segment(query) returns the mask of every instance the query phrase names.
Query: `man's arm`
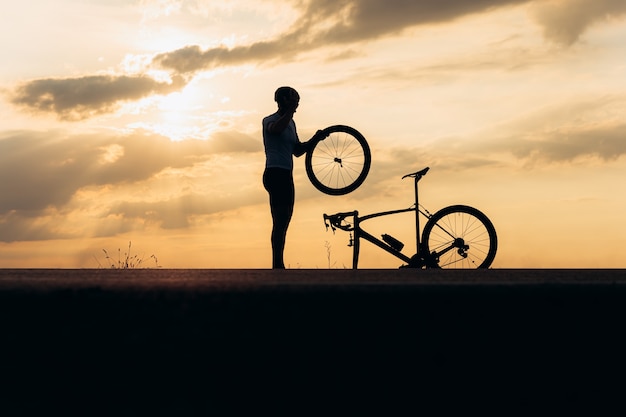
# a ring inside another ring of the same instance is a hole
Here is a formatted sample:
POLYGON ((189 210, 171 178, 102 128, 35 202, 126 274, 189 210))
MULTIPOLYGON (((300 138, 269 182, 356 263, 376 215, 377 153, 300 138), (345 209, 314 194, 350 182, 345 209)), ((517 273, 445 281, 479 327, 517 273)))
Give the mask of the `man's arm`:
POLYGON ((294 108, 285 110, 283 114, 276 120, 268 124, 267 129, 269 133, 274 134, 278 134, 282 132, 289 124, 293 118, 293 113, 294 115, 296 109, 294 108))
POLYGON ((294 156, 299 157, 308 151, 310 147, 318 141, 325 139, 328 135, 322 130, 318 130, 314 135, 309 141, 303 143, 299 141, 294 149, 294 156))
POLYGON ((293 152, 294 156, 299 157, 301 156, 308 151, 310 145, 308 141, 303 143, 301 142, 297 142, 293 152))

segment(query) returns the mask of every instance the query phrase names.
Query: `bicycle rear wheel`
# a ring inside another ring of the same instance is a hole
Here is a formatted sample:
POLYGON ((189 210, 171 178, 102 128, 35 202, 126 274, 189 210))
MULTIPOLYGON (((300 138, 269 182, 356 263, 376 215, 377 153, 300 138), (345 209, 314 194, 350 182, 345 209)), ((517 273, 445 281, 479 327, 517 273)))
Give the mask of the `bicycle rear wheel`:
POLYGON ((305 163, 307 175, 312 184, 321 192, 331 195, 342 195, 352 192, 362 184, 367 176, 371 165, 371 154, 369 146, 362 134, 352 127, 341 125, 334 125, 323 130, 329 136, 314 143, 306 154, 305 163))
POLYGON ((480 211, 472 207, 461 205, 457 205, 444 208, 437 212, 429 219, 424 228, 422 238, 425 252, 432 255, 438 262, 439 268, 457 269, 488 268, 493 262, 497 249, 497 237, 495 229, 490 220, 480 211))

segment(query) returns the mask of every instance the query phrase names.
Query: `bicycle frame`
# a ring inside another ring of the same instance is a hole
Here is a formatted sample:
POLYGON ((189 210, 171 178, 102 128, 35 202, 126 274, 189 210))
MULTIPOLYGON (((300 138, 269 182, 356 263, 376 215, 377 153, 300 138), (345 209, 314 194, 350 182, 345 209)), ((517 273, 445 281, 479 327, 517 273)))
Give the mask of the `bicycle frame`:
POLYGON ((420 210, 418 191, 418 182, 430 168, 426 168, 415 173, 405 175, 402 179, 409 177, 414 178, 414 189, 415 201, 414 205, 408 208, 375 213, 360 217, 357 211, 338 213, 334 215, 328 215, 324 214, 326 228, 331 227, 334 233, 336 227, 346 231, 350 231, 354 233, 349 245, 353 247, 353 263, 352 268, 357 270, 360 248, 360 240, 364 239, 368 241, 408 264, 412 262, 411 258, 384 241, 375 237, 361 228, 361 223, 369 219, 403 213, 415 211, 416 243, 416 254, 420 256, 420 221, 419 216, 422 215, 428 219, 432 216, 427 210, 420 210), (353 226, 340 224, 347 217, 353 217, 354 221, 353 226))

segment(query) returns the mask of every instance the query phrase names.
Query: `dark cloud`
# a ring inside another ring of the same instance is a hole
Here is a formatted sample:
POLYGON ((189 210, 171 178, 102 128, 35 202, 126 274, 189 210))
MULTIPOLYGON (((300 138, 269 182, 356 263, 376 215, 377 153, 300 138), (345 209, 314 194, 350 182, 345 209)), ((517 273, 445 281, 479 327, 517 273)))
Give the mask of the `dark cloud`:
POLYGON ((262 151, 261 141, 239 133, 218 134, 217 140, 189 140, 174 142, 163 136, 137 133, 126 136, 66 136, 57 132, 36 133, 32 132, 17 132, 0 136, 0 216, 15 212, 34 217, 49 207, 61 208, 68 203, 77 190, 87 186, 136 182, 148 179, 169 167, 182 168, 204 161, 216 153, 262 151))
POLYGON ((190 227, 190 219, 197 216, 212 214, 238 207, 264 202, 267 196, 258 186, 257 193, 232 196, 228 199, 218 199, 211 195, 188 194, 158 201, 124 202, 114 205, 107 214, 121 218, 125 222, 137 220, 152 222, 164 229, 174 229, 190 227))
POLYGON ((605 21, 622 16, 626 14, 626 1, 622 0, 580 0, 558 1, 553 0, 551 1, 537 2, 533 9, 533 13, 537 20, 544 29, 544 33, 545 37, 553 41, 561 44, 570 45, 576 42, 588 27, 598 22, 605 21))
POLYGON ((153 202, 125 202, 115 205, 108 214, 121 216, 125 219, 141 219, 157 223, 165 229, 170 229, 183 228, 189 226, 189 217, 195 215, 208 214, 216 211, 215 206, 215 200, 208 196, 202 196, 189 194, 175 198, 153 202))
POLYGON ((626 124, 617 126, 590 128, 574 131, 567 130, 551 132, 546 134, 538 140, 531 140, 515 139, 510 142, 511 152, 518 158, 532 162, 571 162, 578 159, 595 157, 607 162, 616 160, 626 154, 626 124))
POLYGON ((530 129, 524 132, 517 132, 509 136, 503 136, 472 140, 456 138, 437 141, 425 148, 425 152, 435 158, 448 168, 454 170, 461 170, 472 166, 489 167, 501 167, 506 164, 510 164, 510 158, 502 158, 503 155, 509 155, 526 167, 538 164, 545 165, 555 164, 578 163, 596 159, 605 162, 615 161, 626 155, 626 124, 606 126, 592 126, 573 128, 563 128, 547 131, 530 129))
MULTIPOLYGON (((102 135, 66 135, 60 132, 42 132, 23 131, 0 134, 0 241, 44 240, 75 237, 80 231, 67 229, 58 221, 75 209, 70 203, 75 194, 86 187, 105 185, 126 187, 150 179, 167 168, 185 169, 209 161, 217 154, 226 154, 263 151, 260 140, 235 132, 217 133, 215 139, 173 142, 164 136, 138 133, 124 136, 102 135)), ((95 235, 107 236, 132 230, 147 220, 164 228, 186 227, 189 216, 212 213, 216 211, 249 204, 250 195, 218 200, 212 196, 197 196, 189 195, 156 202, 120 202, 102 201, 93 203, 101 206, 99 211, 103 217, 97 220, 95 235)))
POLYGON ((374 153, 378 156, 372 161, 372 167, 367 180, 363 187, 372 192, 383 192, 389 178, 398 178, 407 173, 429 166, 439 171, 464 172, 469 170, 486 169, 500 170, 507 167, 522 166, 526 168, 538 165, 546 166, 573 163, 583 163, 594 160, 599 160, 603 162, 612 162, 626 156, 626 124, 621 125, 588 127, 575 129, 563 129, 546 132, 529 130, 524 134, 520 132, 512 136, 499 137, 487 139, 455 138, 444 138, 421 146, 384 149, 376 149, 374 153))
POLYGON ((327 29, 320 31, 315 41, 320 44, 353 42, 373 39, 399 32, 413 26, 451 21, 464 16, 485 11, 493 8, 523 3, 529 0, 440 0, 435 2, 428 0, 389 0, 385 1, 373 0, 317 0, 309 2, 303 17, 303 24, 298 30, 314 34, 321 23, 332 22, 333 24, 327 29))
POLYGON ((240 46, 232 48, 220 47, 209 49, 204 51, 197 45, 188 46, 174 51, 160 54, 153 59, 153 63, 163 68, 185 74, 218 67, 241 64, 255 61, 273 60, 281 58, 286 59, 290 55, 305 51, 310 48, 304 46, 293 33, 276 41, 260 42, 247 46, 240 46))
MULTIPOLYGON (((293 5, 301 12, 293 25, 276 38, 231 48, 220 46, 203 50, 199 45, 191 45, 172 51, 159 54, 154 57, 153 64, 177 74, 191 74, 203 70, 246 63, 262 63, 293 60, 299 55, 321 47, 336 45, 345 46, 396 34, 415 26, 445 22, 493 9, 527 3, 532 5, 533 15, 544 30, 546 38, 567 45, 576 42, 585 30, 595 23, 626 14, 626 2, 622 0, 543 0, 438 0, 310 0, 306 1, 292 0, 293 5)), ((125 76, 97 75, 74 78, 33 80, 17 87, 12 98, 13 103, 36 112, 52 113, 65 120, 79 120, 115 110, 120 103, 156 94, 166 94, 182 89, 188 81, 179 75, 174 76, 171 83, 157 81, 146 75, 125 76)), ((328 59, 344 58, 355 54, 355 50, 348 47, 328 59)))
POLYGON ((488 9, 523 3, 529 0, 443 0, 435 2, 428 0, 314 0, 300 6, 302 10, 301 16, 289 30, 276 39, 233 48, 219 47, 203 50, 196 45, 157 55, 154 59, 155 64, 179 73, 188 73, 220 66, 279 59, 291 59, 296 54, 309 51, 323 46, 343 44, 372 40, 388 35, 400 32, 407 28, 417 25, 450 21, 467 15, 484 11, 488 9))
POLYGON ((626 3, 622 0, 573 0, 569 1, 555 0, 439 0, 311 0, 306 2, 296 1, 292 3, 302 12, 291 28, 277 38, 244 46, 229 48, 223 46, 202 50, 197 44, 157 55, 154 59, 155 64, 178 73, 188 73, 217 67, 244 63, 294 59, 296 55, 329 45, 343 45, 372 40, 399 33, 410 27, 428 24, 448 22, 465 16, 498 8, 523 4, 531 4, 534 17, 543 28, 546 38, 567 45, 574 43, 592 23, 626 15, 626 3))
POLYGON ((0 215, 0 242, 29 241, 57 239, 61 239, 73 237, 69 234, 61 231, 51 218, 45 216, 35 219, 17 212, 12 212, 6 215, 0 215))
POLYGON ((172 83, 158 81, 145 75, 130 76, 96 75, 74 78, 50 79, 39 79, 27 82, 17 87, 11 98, 12 103, 35 112, 52 113, 65 120, 81 120, 95 115, 112 111, 122 102, 136 100, 155 94, 167 94, 182 89, 187 82, 180 76, 173 77, 172 83))

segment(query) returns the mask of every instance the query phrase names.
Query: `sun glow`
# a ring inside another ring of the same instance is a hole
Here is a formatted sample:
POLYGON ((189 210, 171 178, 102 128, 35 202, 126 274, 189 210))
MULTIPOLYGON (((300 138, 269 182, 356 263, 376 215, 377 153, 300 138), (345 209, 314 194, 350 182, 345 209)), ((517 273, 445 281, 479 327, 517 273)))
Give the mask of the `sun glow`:
POLYGON ((152 121, 132 124, 131 127, 137 127, 147 129, 168 137, 173 140, 177 141, 192 138, 202 138, 207 134, 204 119, 204 106, 199 100, 193 89, 186 88, 181 91, 172 93, 168 95, 152 98, 151 106, 156 107, 152 121))

